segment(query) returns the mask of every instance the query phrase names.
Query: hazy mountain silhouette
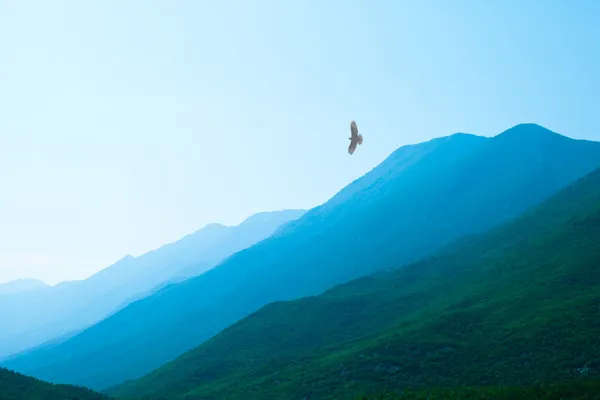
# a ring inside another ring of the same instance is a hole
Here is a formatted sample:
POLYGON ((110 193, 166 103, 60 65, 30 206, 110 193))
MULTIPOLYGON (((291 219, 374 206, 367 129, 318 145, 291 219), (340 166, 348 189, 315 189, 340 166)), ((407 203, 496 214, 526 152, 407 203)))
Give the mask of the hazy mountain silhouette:
MULTIPOLYGON (((480 236, 460 239, 434 256, 393 272, 355 280, 316 297, 270 304, 223 331, 211 340, 137 381, 127 383, 109 392, 124 398, 229 400, 310 398, 319 399, 357 398, 359 394, 420 387, 529 385, 575 380, 584 366, 595 370, 600 352, 600 301, 598 261, 600 256, 600 168, 511 222, 480 236)), ((490 391, 488 398, 505 398, 490 391)), ((550 398, 545 396, 533 396, 530 390, 528 398, 550 398)), ((551 398, 570 398, 554 393, 551 398)))
POLYGON ((311 210, 295 222, 289 223, 268 239, 235 254, 205 274, 165 288, 151 296, 131 304, 117 313, 59 345, 19 357, 8 364, 15 369, 50 381, 82 384, 95 388, 104 388, 145 374, 210 338, 228 326, 271 302, 316 295, 333 286, 382 269, 402 266, 419 259, 462 236, 486 231, 520 214, 600 166, 600 143, 575 140, 554 133, 534 124, 521 124, 493 138, 464 134, 457 134, 398 149, 378 167, 340 192, 325 204, 311 210))
POLYGON ((301 216, 305 210, 285 210, 274 212, 263 212, 250 217, 237 226, 232 227, 216 224, 211 224, 174 242, 138 257, 128 256, 85 280, 62 283, 52 287, 0 297, 0 319, 2 326, 0 333, 0 357, 19 352, 86 327, 102 319, 133 301, 158 289, 160 285, 171 280, 178 281, 204 272, 235 252, 248 247, 268 237, 282 224, 301 216))
POLYGON ((0 295, 14 294, 26 292, 43 288, 48 287, 48 285, 41 281, 34 279, 20 279, 0 284, 0 295))

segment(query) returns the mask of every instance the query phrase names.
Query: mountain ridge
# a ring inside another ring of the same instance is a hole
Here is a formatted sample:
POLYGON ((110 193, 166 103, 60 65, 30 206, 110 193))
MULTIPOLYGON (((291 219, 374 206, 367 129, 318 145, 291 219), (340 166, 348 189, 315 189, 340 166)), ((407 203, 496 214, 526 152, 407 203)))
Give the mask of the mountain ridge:
POLYGON ((302 215, 305 211, 292 209, 261 213, 259 218, 236 226, 214 229, 215 225, 197 231, 182 238, 136 257, 128 255, 85 280, 65 282, 33 292, 0 297, 0 318, 11 323, 0 334, 0 358, 19 353, 53 339, 87 327, 112 314, 139 297, 153 292, 158 286, 172 279, 181 280, 200 274, 211 268, 224 258, 269 236, 279 225, 302 215), (196 267, 187 269, 191 264, 196 267))
POLYGON ((85 388, 67 385, 55 385, 2 368, 0 368, 0 399, 5 400, 33 400, 37 399, 50 400, 110 400, 108 397, 85 388))
POLYGON ((29 278, 23 278, 1 283, 0 284, 0 296, 5 295, 17 294, 19 293, 28 292, 32 290, 38 290, 43 288, 50 287, 46 283, 40 280, 29 278))
MULTIPOLYGON (((453 135, 398 149, 377 167, 339 192, 323 205, 314 208, 264 241, 236 253, 201 276, 164 288, 157 294, 131 304, 124 309, 47 352, 37 352, 33 357, 16 359, 12 365, 18 370, 51 381, 77 383, 100 389, 140 376, 190 350, 268 303, 316 295, 334 286, 387 268, 409 265, 461 237, 486 231, 524 212, 600 165, 600 143, 565 139, 545 129, 541 141, 535 132, 523 147, 518 135, 487 137, 471 135, 453 135), (95 353, 95 368, 81 366, 95 353), (350 253, 349 248, 361 249, 350 253)), ((522 126, 525 130, 538 128, 522 126)))
POLYGON ((526 385, 600 377, 599 344, 594 339, 600 332, 600 296, 596 289, 600 282, 597 264, 600 252, 600 173, 597 169, 512 220, 485 233, 458 240, 439 252, 402 269, 361 278, 335 287, 318 296, 285 302, 273 302, 232 325, 211 339, 137 381, 128 382, 107 391, 133 399, 152 400, 165 393, 175 400, 188 396, 206 399, 282 399, 307 397, 313 399, 354 399, 360 394, 428 387, 526 385))

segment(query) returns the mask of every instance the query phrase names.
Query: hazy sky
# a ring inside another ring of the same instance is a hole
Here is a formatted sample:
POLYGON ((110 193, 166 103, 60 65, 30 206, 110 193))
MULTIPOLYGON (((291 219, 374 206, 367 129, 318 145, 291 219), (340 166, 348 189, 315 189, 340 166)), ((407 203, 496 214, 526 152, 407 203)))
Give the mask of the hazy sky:
POLYGON ((399 146, 457 132, 494 135, 520 122, 535 122, 572 137, 600 140, 600 29, 600 2, 594 0, 484 1, 318 0, 228 1, 172 0, 52 1, 0 0, 0 282, 30 276, 50 282, 84 277, 128 254, 138 255, 214 222, 233 224, 258 211, 310 207, 320 204, 341 188, 375 166, 399 146), (366 140, 352 157, 347 152, 350 119, 355 119, 366 140))

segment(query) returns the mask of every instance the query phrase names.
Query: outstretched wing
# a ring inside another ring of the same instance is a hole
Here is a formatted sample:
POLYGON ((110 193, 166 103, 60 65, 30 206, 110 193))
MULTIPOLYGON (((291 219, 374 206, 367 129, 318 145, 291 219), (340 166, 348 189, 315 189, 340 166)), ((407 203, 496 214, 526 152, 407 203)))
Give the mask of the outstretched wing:
POLYGON ((357 142, 355 140, 351 140, 351 142, 348 149, 348 153, 351 155, 353 154, 356 149, 357 145, 357 142))
POLYGON ((358 135, 358 129, 355 121, 353 120, 350 125, 351 133, 351 138, 353 139, 357 137, 358 135))

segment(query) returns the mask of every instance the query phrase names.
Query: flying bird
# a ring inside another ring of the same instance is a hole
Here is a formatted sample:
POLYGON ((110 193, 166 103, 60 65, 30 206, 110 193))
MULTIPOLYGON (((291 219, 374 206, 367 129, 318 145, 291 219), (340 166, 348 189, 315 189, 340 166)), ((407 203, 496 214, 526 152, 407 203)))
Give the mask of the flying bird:
POLYGON ((352 136, 348 139, 351 141, 348 149, 348 153, 351 155, 353 154, 357 147, 357 145, 361 145, 363 142, 363 138, 361 134, 358 134, 358 129, 355 121, 353 120, 350 125, 351 135, 352 136))

